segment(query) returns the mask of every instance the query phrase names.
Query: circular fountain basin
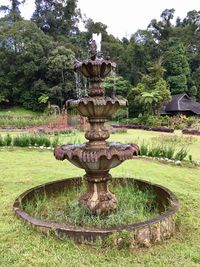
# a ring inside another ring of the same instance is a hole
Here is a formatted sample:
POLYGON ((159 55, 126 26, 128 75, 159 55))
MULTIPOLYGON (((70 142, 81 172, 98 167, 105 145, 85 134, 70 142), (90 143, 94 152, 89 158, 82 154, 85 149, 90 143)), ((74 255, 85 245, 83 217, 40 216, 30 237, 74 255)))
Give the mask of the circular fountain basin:
POLYGON ((106 118, 111 116, 117 111, 119 107, 125 107, 128 105, 128 101, 124 99, 120 99, 107 97, 95 98, 90 97, 86 97, 78 100, 69 100, 66 102, 66 106, 72 108, 76 108, 80 115, 83 116, 91 118, 106 118))
POLYGON ((87 145, 83 144, 84 145, 63 145, 54 149, 54 154, 57 160, 64 160, 66 159, 76 166, 83 169, 87 171, 95 171, 97 172, 103 170, 108 170, 117 166, 123 162, 124 160, 131 159, 138 155, 139 147, 135 144, 124 144, 111 142, 108 143, 109 147, 108 148, 104 148, 92 151, 93 150, 87 150, 87 145))
POLYGON ((15 213, 19 218, 28 223, 31 224, 43 232, 48 235, 54 235, 60 238, 67 237, 79 243, 92 244, 97 241, 106 242, 107 240, 111 240, 113 245, 120 246, 120 244, 129 242, 130 247, 137 247, 144 246, 148 247, 155 243, 169 238, 175 234, 175 216, 179 206, 178 198, 168 189, 159 185, 153 184, 147 181, 130 178, 116 178, 112 180, 113 186, 136 186, 141 190, 150 189, 155 193, 157 202, 159 209, 159 216, 150 220, 118 227, 104 228, 76 227, 78 226, 61 224, 55 222, 42 220, 34 218, 23 210, 23 207, 27 201, 31 200, 36 196, 45 195, 50 196, 55 193, 61 192, 66 189, 70 191, 75 188, 79 189, 83 182, 83 178, 77 177, 79 178, 71 178, 52 182, 41 185, 28 190, 20 195, 15 201, 13 207, 15 213))

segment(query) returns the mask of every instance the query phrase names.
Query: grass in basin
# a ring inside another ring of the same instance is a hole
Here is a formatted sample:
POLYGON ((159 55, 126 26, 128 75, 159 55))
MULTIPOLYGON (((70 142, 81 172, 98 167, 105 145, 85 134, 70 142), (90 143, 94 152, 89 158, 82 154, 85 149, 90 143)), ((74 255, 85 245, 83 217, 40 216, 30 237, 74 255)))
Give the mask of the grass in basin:
POLYGON ((141 191, 135 186, 128 186, 124 187, 120 186, 110 189, 116 194, 118 201, 117 209, 108 216, 99 216, 91 215, 83 206, 79 205, 78 201, 81 194, 86 191, 85 186, 81 186, 80 190, 76 189, 70 191, 66 190, 60 193, 57 193, 52 196, 48 197, 46 195, 40 196, 36 196, 32 201, 28 201, 24 206, 26 212, 37 218, 62 223, 78 226, 95 227, 99 227, 103 228, 126 225, 148 220, 155 217, 159 214, 156 203, 156 197, 153 191, 149 189, 141 191))

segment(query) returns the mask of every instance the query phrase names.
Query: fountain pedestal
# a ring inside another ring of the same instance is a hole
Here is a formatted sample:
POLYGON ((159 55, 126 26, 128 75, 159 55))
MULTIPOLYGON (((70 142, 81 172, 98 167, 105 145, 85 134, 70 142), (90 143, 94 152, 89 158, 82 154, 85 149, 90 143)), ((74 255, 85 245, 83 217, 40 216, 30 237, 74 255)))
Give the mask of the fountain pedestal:
POLYGON ((84 176, 87 182, 87 192, 81 196, 80 200, 79 200, 82 205, 92 213, 98 215, 102 214, 106 214, 115 209, 117 205, 117 201, 116 197, 113 193, 109 191, 108 185, 108 181, 112 178, 110 174, 107 172, 103 172, 98 174, 93 173, 89 173, 84 176))

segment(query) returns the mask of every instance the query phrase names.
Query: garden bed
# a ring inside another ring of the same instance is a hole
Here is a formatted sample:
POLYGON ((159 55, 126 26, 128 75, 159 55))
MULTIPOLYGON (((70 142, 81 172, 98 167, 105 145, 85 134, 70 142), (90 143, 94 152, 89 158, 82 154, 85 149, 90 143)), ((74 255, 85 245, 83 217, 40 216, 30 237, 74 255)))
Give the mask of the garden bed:
POLYGON ((194 135, 200 135, 200 131, 199 130, 191 129, 192 130, 187 129, 183 129, 182 132, 183 134, 194 135))
POLYGON ((173 133, 174 131, 175 130, 171 128, 161 127, 150 127, 142 125, 110 125, 114 128, 119 128, 134 129, 138 129, 150 131, 165 132, 169 133, 173 133))

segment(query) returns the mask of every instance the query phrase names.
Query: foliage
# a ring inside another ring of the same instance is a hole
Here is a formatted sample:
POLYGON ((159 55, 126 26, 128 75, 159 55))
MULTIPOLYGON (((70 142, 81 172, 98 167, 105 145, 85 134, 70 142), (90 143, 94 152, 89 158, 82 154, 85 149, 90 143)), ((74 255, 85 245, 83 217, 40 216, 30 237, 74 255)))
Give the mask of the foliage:
POLYGON ((5 138, 1 137, 1 141, 2 145, 0 146, 11 146, 23 147, 36 146, 43 147, 41 146, 48 147, 55 147, 58 143, 59 140, 58 137, 51 139, 47 136, 43 134, 36 134, 32 135, 28 134, 23 134, 15 136, 12 136, 8 134, 4 137, 5 138))
MULTIPOLYGON (((116 78, 110 77, 105 81, 105 86, 109 95, 117 95, 129 98, 129 114, 134 117, 140 114, 158 114, 161 106, 170 100, 170 90, 172 94, 186 92, 192 97, 200 101, 200 73, 199 69, 200 61, 200 48, 199 11, 191 10, 184 19, 177 18, 175 25, 171 24, 175 13, 174 8, 163 10, 160 20, 152 19, 146 30, 140 29, 128 39, 125 37, 120 40, 107 32, 107 26, 100 21, 95 22, 90 18, 82 18, 81 13, 77 6, 77 0, 56 1, 50 0, 35 0, 36 8, 30 22, 22 19, 19 8, 25 1, 19 0, 10 0, 10 6, 1 6, 1 11, 5 11, 4 16, 0 20, 0 101, 2 105, 20 105, 33 110, 45 110, 47 102, 58 105, 62 108, 64 101, 70 98, 75 98, 81 96, 75 92, 76 85, 73 70, 73 62, 75 57, 82 60, 88 57, 87 44, 93 32, 102 34, 102 50, 104 58, 108 56, 117 63, 116 78), (81 32, 78 28, 78 22, 82 19, 87 30, 81 32)), ((80 84, 83 89, 86 81, 81 79, 80 84)))
POLYGON ((161 106, 165 103, 166 103, 171 99, 170 92, 165 80, 163 78, 164 72, 165 70, 158 64, 154 64, 148 69, 149 73, 145 75, 142 76, 141 83, 139 83, 135 89, 128 95, 129 103, 131 99, 132 101, 130 104, 129 113, 133 116, 137 115, 139 112, 143 113, 154 114, 158 114, 161 106), (138 109, 138 105, 142 106, 143 107, 138 109), (136 109, 138 113, 134 114, 134 112, 136 109))
POLYGON ((10 0, 10 5, 3 6, 5 5, 0 6, 0 12, 4 12, 5 16, 3 19, 3 20, 8 21, 11 23, 13 23, 17 21, 22 20, 22 19, 19 8, 20 4, 24 4, 26 0, 10 0))
POLYGON ((122 78, 124 77, 119 76, 114 73, 113 74, 109 76, 104 80, 103 85, 105 89, 106 93, 106 95, 111 97, 112 96, 116 96, 127 97, 130 91, 132 86, 131 86, 130 82, 124 79, 122 78))
POLYGON ((47 75, 48 79, 51 81, 51 85, 52 87, 50 88, 48 93, 50 101, 55 103, 55 100, 56 98, 58 102, 56 104, 60 105, 62 108, 62 103, 68 98, 73 98, 74 84, 74 74, 72 70, 73 68, 73 64, 75 60, 75 56, 72 50, 68 49, 63 46, 59 46, 52 51, 49 58, 48 57, 47 66, 48 66, 47 75))
POLYGON ((81 16, 80 11, 77 7, 77 0, 58 1, 48 0, 35 0, 36 9, 35 10, 32 17, 32 21, 36 23, 39 28, 47 34, 48 34, 56 38, 57 35, 68 35, 72 33, 73 32, 77 32, 78 30, 77 23, 79 22, 80 16, 81 16))
POLYGON ((28 21, 17 21, 11 26, 6 22, 4 27, 0 29, 0 41, 1 45, 0 50, 0 85, 1 93, 11 104, 22 105, 27 108, 35 110, 41 109, 43 107, 38 104, 38 97, 47 90, 47 87, 44 80, 45 63, 47 60, 47 51, 50 47, 50 39, 40 30, 39 30, 35 24, 28 21))
POLYGON ((183 147, 180 148, 175 145, 177 144, 165 144, 165 143, 161 141, 160 143, 159 141, 156 143, 147 144, 143 142, 140 149, 140 154, 143 156, 153 157, 160 158, 164 158, 182 161, 183 160, 185 159, 188 154, 187 148, 183 147))
POLYGON ((189 77, 190 73, 189 65, 186 53, 186 51, 182 43, 175 41, 171 41, 171 45, 165 53, 164 56, 163 66, 165 67, 166 71, 166 78, 170 88, 172 95, 187 92, 188 90, 187 81, 189 77))
POLYGON ((10 134, 8 134, 4 137, 3 142, 4 146, 10 146, 12 143, 12 136, 11 138, 10 134))

